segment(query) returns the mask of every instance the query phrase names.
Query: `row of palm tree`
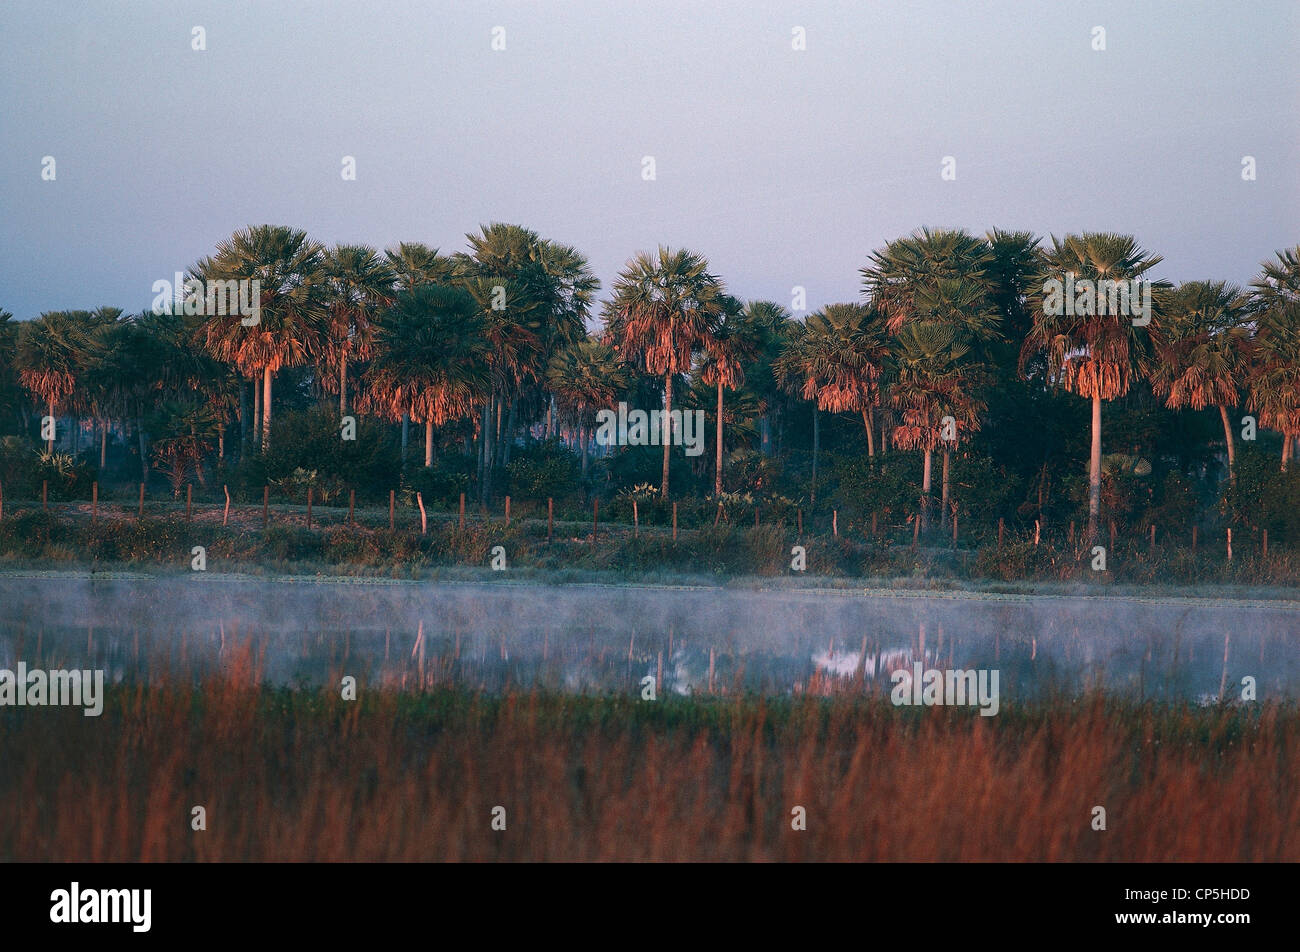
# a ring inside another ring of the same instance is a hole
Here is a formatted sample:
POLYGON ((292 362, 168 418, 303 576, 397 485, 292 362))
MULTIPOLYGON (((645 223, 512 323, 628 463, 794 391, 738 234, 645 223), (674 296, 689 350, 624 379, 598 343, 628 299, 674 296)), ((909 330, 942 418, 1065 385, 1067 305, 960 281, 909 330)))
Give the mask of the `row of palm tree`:
MULTIPOLYGON (((121 311, 51 312, 0 337, 0 356, 51 416, 56 408, 101 421, 101 464, 107 421, 133 420, 143 449, 147 415, 159 432, 154 457, 191 462, 213 432, 223 456, 226 425, 249 422, 246 386, 252 385, 252 445, 269 448, 274 378, 287 368, 308 367, 319 394, 336 394, 340 418, 353 411, 401 425, 403 454, 411 421, 424 427, 424 464, 433 466, 438 433, 477 454, 478 484, 486 499, 520 432, 569 433, 586 471, 596 412, 658 379, 663 411, 707 388, 715 415, 714 491, 723 494, 724 424, 730 420, 724 392, 759 418, 765 447, 771 418, 791 398, 812 404, 814 499, 822 413, 860 417, 871 461, 895 448, 922 454, 921 520, 929 524, 934 453, 942 452, 940 515, 949 513, 950 454, 985 423, 990 393, 1013 376, 1043 390, 1062 390, 1091 401, 1088 538, 1096 538, 1101 506, 1102 408, 1144 378, 1170 409, 1219 410, 1231 474, 1235 464, 1233 411, 1244 406, 1282 436, 1284 470, 1300 437, 1300 248, 1279 252, 1247 290, 1221 281, 1153 282, 1151 323, 1135 324, 1128 316, 1050 307, 1045 282, 1069 274, 1094 281, 1145 281, 1161 260, 1126 235, 1087 233, 1043 240, 1027 232, 922 229, 873 251, 861 270, 862 302, 829 305, 799 321, 776 303, 735 298, 696 251, 666 248, 635 255, 615 278, 596 327, 587 327, 599 284, 581 253, 518 225, 492 224, 467 237, 468 250, 447 255, 420 243, 404 243, 382 252, 364 245, 323 246, 296 228, 257 225, 236 233, 190 269, 195 279, 261 281, 260 322, 248 327, 238 314, 124 316, 121 311)), ((670 433, 664 432, 660 496, 670 492, 670 433)))

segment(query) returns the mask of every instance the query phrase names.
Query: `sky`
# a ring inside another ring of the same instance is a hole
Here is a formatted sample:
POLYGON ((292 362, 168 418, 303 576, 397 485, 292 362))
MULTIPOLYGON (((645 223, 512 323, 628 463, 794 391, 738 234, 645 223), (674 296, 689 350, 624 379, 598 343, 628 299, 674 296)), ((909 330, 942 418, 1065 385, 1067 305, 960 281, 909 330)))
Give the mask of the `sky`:
POLYGON ((1278 250, 1300 244, 1300 0, 1087 2, 1073 0, 782 2, 559 0, 424 2, 35 2, 7 0, 0 7, 0 306, 23 320, 53 310, 111 305, 138 312, 151 306, 153 283, 189 267, 237 229, 263 223, 294 225, 326 244, 422 241, 448 252, 465 249, 465 235, 492 221, 519 223, 582 251, 607 290, 630 255, 662 244, 701 252, 735 296, 792 304, 793 287, 805 288, 808 308, 861 298, 860 270, 871 251, 922 226, 1023 229, 1047 236, 1095 229, 1127 233, 1165 259, 1152 276, 1178 281, 1207 277, 1246 284, 1278 250), (345 155, 355 159, 355 179, 342 176, 345 155), (1255 179, 1242 178, 1245 156, 1253 157, 1255 179))

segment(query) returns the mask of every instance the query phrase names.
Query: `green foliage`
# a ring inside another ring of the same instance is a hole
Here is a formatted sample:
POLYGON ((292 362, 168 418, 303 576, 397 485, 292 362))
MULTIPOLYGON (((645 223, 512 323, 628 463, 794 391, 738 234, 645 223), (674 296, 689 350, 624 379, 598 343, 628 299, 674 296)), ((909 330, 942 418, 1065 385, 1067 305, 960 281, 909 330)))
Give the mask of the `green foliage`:
POLYGON ((581 488, 578 459, 559 439, 540 442, 516 451, 507 467, 509 492, 519 497, 533 500, 562 499, 578 494, 581 488))
POLYGON ((243 476, 253 478, 247 488, 254 491, 267 484, 278 486, 295 500, 305 503, 307 485, 317 486, 316 497, 322 501, 347 498, 347 489, 355 488, 358 500, 387 500, 387 491, 398 487, 400 465, 397 453, 384 429, 366 418, 357 418, 356 440, 343 440, 337 411, 312 408, 308 411, 282 413, 272 424, 270 447, 265 455, 243 467, 243 476))

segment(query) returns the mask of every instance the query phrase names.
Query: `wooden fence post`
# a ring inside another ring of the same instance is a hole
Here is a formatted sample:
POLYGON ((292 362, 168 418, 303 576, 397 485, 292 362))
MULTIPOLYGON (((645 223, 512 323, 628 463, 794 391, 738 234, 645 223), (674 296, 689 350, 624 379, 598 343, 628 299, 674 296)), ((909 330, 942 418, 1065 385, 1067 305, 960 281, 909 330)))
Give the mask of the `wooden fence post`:
POLYGON ((1004 527, 1004 518, 1000 517, 998 521, 998 548, 1000 551, 1003 545, 1004 527))
POLYGON ((757 503, 755 507, 754 517, 755 529, 759 528, 760 522, 759 508, 757 503))
MULTIPOLYGON (((548 518, 547 541, 549 544, 552 540, 553 526, 553 498, 548 496, 548 518)), ((462 504, 463 502, 463 493, 462 495, 462 504)))
POLYGON ((458 526, 459 530, 463 531, 465 527, 465 493, 461 492, 459 495, 459 515, 458 526))
POLYGON ((914 547, 918 544, 919 536, 920 515, 919 512, 913 516, 913 538, 912 543, 914 547))
POLYGON ((310 530, 312 524, 313 487, 309 486, 307 500, 307 526, 310 530))
POLYGON ((187 522, 191 521, 192 484, 187 483, 186 490, 186 518, 187 522))
POLYGON ((833 517, 832 522, 833 534, 836 538, 838 534, 837 511, 833 509, 833 517))
POLYGON ((421 534, 423 535, 427 533, 427 521, 425 508, 423 504, 421 492, 417 492, 417 503, 420 511, 421 519, 421 534))
POLYGON ((350 489, 349 494, 349 506, 348 523, 350 526, 354 524, 355 489, 350 489))
POLYGON ((228 516, 230 504, 230 498, 228 490, 228 486, 223 484, 223 490, 225 498, 225 506, 223 514, 223 527, 227 526, 228 522, 228 516))
POLYGON ((1153 557, 1155 553, 1156 537, 1156 525, 1153 523, 1150 530, 1150 549, 1153 557))
POLYGON ((508 494, 505 498, 505 523, 507 527, 510 525, 511 517, 511 498, 508 494))
POLYGON ((1231 528, 1227 528, 1227 557, 1228 561, 1232 561, 1232 532, 1231 528))
POLYGON ((953 548, 957 548, 958 536, 958 515, 956 510, 954 509, 952 513, 952 532, 953 548))
POLYGON ((138 519, 143 519, 143 514, 145 491, 145 483, 139 483, 139 496, 138 519))
POLYGON ((1266 558, 1268 554, 1268 532, 1265 528, 1262 532, 1262 555, 1266 558))
POLYGON ((97 524, 98 496, 98 484, 96 480, 92 484, 92 525, 97 524))
POLYGON ((803 529, 803 519, 802 510, 800 507, 797 511, 797 521, 798 537, 802 539, 803 529))
POLYGON ((1110 550, 1107 555, 1109 556, 1114 554, 1116 543, 1116 527, 1114 522, 1112 519, 1109 524, 1110 532, 1110 550))
POLYGON ((1197 549, 1198 533, 1198 526, 1193 525, 1192 532, 1192 553, 1195 554, 1197 549))
POLYGON ((263 516, 263 525, 264 529, 268 526, 269 512, 269 485, 264 485, 263 516))
POLYGON ((638 502, 634 497, 632 501, 634 520, 634 537, 639 537, 639 523, 638 502))
POLYGON ((593 499, 593 545, 596 541, 598 532, 598 508, 599 504, 598 499, 593 499))
POLYGON ((395 531, 395 491, 390 489, 390 503, 389 507, 390 513, 390 531, 395 531))
POLYGON ((672 538, 675 543, 677 540, 678 525, 677 514, 677 502, 674 502, 672 510, 672 538))
POLYGON ((48 493, 48 480, 43 480, 42 485, 42 510, 48 510, 48 501, 47 497, 48 493))

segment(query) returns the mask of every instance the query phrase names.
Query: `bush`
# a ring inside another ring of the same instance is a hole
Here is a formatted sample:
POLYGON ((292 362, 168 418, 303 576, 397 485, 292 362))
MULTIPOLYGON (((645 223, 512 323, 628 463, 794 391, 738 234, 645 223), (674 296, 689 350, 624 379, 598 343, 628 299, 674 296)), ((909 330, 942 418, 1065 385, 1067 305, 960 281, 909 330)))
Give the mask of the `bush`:
POLYGON ((543 500, 547 498, 565 498, 576 495, 581 491, 579 459, 557 439, 540 442, 518 451, 507 466, 509 492, 528 500, 543 500))

